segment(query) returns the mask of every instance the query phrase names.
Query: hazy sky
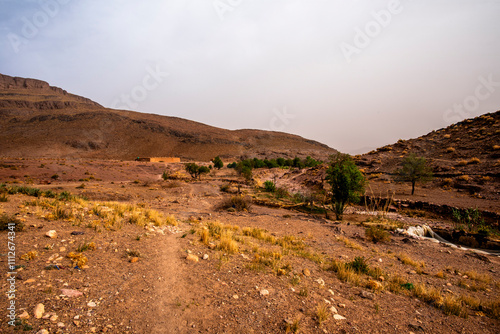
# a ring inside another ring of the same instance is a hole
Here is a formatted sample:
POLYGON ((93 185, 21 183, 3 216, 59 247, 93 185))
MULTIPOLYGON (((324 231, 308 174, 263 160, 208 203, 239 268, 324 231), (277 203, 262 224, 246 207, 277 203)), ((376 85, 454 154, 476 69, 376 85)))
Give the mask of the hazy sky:
POLYGON ((252 128, 284 131, 319 141, 344 152, 359 153, 402 139, 416 137, 463 119, 500 109, 500 0, 301 0, 134 0, 106 1, 48 0, 34 1, 0 0, 0 73, 45 80, 70 92, 90 98, 105 106, 185 118, 228 129, 252 128))

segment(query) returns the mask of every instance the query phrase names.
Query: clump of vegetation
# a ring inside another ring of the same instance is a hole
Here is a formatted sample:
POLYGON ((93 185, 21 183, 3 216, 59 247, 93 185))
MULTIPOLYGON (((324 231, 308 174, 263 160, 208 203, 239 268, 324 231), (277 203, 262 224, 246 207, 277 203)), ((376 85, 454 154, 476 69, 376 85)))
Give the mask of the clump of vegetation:
POLYGON ((11 216, 6 214, 2 214, 0 217, 0 231, 14 231, 19 232, 23 230, 24 230, 24 223, 19 220, 18 218, 13 215, 11 216))
POLYGON ((0 196, 0 202, 8 202, 8 197, 6 193, 1 193, 0 196))
POLYGON ((373 225, 365 229, 365 236, 368 241, 371 241, 375 243, 382 242, 387 242, 391 240, 391 236, 388 232, 383 229, 379 227, 373 225))
POLYGON ((210 170, 208 167, 204 166, 199 166, 195 163, 188 163, 186 164, 185 165, 185 170, 190 174, 192 178, 198 179, 200 180, 202 175, 207 174, 211 171, 210 170))
POLYGON ((279 199, 289 196, 289 194, 288 190, 284 187, 278 187, 275 192, 276 199, 277 198, 279 199))
POLYGON ((264 188, 266 192, 275 192, 276 190, 276 186, 274 182, 272 181, 265 181, 264 184, 264 188))
POLYGON ((93 242, 84 242, 75 250, 80 253, 81 253, 88 250, 92 250, 92 251, 96 249, 96 244, 93 242))
POLYGON ((27 261, 35 259, 38 257, 38 252, 36 251, 29 251, 29 252, 21 256, 21 259, 27 261))
POLYGON ((318 323, 318 325, 320 325, 329 318, 329 313, 330 313, 326 304, 324 303, 322 303, 318 305, 316 309, 316 319, 318 323))
POLYGON ((363 250, 363 247, 357 243, 345 237, 341 236, 336 239, 344 243, 346 247, 359 250, 363 250))
POLYGON ((415 190, 415 186, 416 182, 426 182, 431 180, 433 176, 432 172, 430 168, 427 164, 426 159, 422 157, 418 157, 412 153, 408 157, 404 158, 402 164, 401 168, 395 171, 396 177, 396 181, 401 182, 410 182, 412 187, 411 195, 413 195, 415 190))
POLYGON ((220 237, 220 242, 218 246, 218 249, 227 253, 232 254, 237 253, 239 249, 237 242, 233 239, 233 237, 232 233, 226 230, 224 231, 223 231, 220 237))
POLYGON ((339 153, 336 155, 331 157, 330 164, 325 178, 331 187, 331 193, 332 207, 338 220, 342 220, 346 205, 358 202, 360 194, 364 191, 365 180, 363 175, 359 170, 350 156, 346 154, 339 153))
POLYGON ((316 160, 308 155, 305 159, 301 159, 297 157, 293 159, 278 158, 276 159, 266 159, 262 160, 257 158, 241 160, 240 162, 235 162, 228 164, 227 168, 238 168, 238 166, 244 166, 250 169, 269 168, 297 168, 301 169, 307 167, 314 167, 322 163, 322 161, 316 160))
POLYGON ((250 211, 251 205, 250 201, 245 198, 242 196, 234 196, 224 201, 219 205, 219 209, 224 210, 232 209, 238 211, 250 211))
POLYGON ((71 252, 66 256, 72 261, 74 267, 75 266, 81 267, 80 268, 88 263, 88 258, 81 253, 77 253, 71 252))
POLYGON ((405 253, 401 253, 397 255, 398 258, 403 264, 412 266, 413 267, 417 270, 417 272, 421 271, 425 266, 425 262, 423 261, 416 261, 411 258, 405 253))
POLYGON ((346 267, 353 269, 356 272, 362 274, 367 274, 369 269, 369 267, 367 263, 365 258, 362 256, 357 256, 353 261, 346 263, 346 267))
POLYGON ((464 210, 456 209, 452 209, 452 215, 455 222, 458 226, 463 225, 467 226, 470 232, 475 229, 484 227, 484 220, 480 211, 476 208, 470 208, 464 210))
POLYGON ((222 160, 221 160, 219 156, 218 156, 213 159, 212 160, 213 165, 214 163, 214 167, 220 170, 224 165, 222 160))

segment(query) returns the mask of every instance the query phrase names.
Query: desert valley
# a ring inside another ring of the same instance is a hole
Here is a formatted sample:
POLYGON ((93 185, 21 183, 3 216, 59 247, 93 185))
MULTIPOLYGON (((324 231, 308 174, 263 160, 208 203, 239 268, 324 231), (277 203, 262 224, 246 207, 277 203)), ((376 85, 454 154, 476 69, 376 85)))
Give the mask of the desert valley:
POLYGON ((373 151, 350 157, 365 181, 359 201, 348 205, 341 220, 337 218, 332 200, 330 157, 339 154, 336 148, 288 133, 257 130, 227 130, 180 118, 106 108, 86 98, 74 95, 40 80, 0 75, 0 260, 3 270, 0 333, 419 333, 499 333, 500 323, 500 110, 469 119, 409 140, 401 140, 373 151), (410 182, 398 182, 397 171, 408 156, 424 158, 433 176, 427 183, 417 181, 414 195, 410 182), (177 157, 181 162, 164 162, 177 157), (219 156, 223 167, 215 164, 219 156))

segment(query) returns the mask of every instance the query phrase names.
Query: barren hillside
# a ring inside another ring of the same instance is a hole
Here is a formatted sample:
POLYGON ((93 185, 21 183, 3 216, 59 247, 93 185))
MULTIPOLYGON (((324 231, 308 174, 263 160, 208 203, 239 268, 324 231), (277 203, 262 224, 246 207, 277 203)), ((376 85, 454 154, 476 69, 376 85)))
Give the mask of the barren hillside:
POLYGON ((294 135, 278 132, 255 130, 227 130, 184 119, 129 111, 108 109, 86 98, 74 95, 40 80, 12 77, 0 74, 0 156, 17 157, 58 157, 77 158, 132 159, 138 156, 177 156, 185 159, 208 160, 219 154, 222 158, 231 158, 243 156, 252 157, 299 156, 303 157, 310 155, 316 158, 325 158, 336 151, 326 145, 294 135))

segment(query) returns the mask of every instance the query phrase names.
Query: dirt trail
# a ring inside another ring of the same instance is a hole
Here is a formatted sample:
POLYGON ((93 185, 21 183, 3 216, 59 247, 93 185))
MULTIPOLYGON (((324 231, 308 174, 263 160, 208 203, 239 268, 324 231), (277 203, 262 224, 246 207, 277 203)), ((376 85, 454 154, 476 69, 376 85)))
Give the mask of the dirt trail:
POLYGON ((161 247, 162 251, 162 256, 158 265, 158 276, 161 278, 156 285, 155 298, 155 307, 157 315, 151 333, 163 334, 176 333, 185 333, 185 320, 183 320, 183 314, 180 308, 176 306, 177 302, 183 298, 188 294, 186 287, 186 274, 183 269, 184 267, 179 256, 181 249, 176 235, 170 235, 161 247))

